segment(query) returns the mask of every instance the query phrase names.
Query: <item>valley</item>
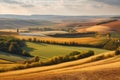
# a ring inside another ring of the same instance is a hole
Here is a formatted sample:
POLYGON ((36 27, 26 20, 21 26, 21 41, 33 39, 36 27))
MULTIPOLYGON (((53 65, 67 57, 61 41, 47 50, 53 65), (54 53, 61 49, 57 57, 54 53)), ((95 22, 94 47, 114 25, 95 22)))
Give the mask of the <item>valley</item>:
POLYGON ((42 18, 42 16, 38 16, 33 18, 33 16, 22 17, 18 16, 14 16, 12 20, 10 16, 6 17, 2 16, 0 20, 0 80, 120 80, 120 71, 119 73, 120 67, 120 33, 120 29, 119 24, 120 26, 120 20, 112 17, 94 17, 96 16, 88 17, 84 17, 78 16, 80 17, 68 16, 64 18, 62 17, 64 16, 53 16, 55 17, 49 15, 49 18, 47 15, 44 21, 42 18), (40 17, 39 19, 36 17, 40 17))

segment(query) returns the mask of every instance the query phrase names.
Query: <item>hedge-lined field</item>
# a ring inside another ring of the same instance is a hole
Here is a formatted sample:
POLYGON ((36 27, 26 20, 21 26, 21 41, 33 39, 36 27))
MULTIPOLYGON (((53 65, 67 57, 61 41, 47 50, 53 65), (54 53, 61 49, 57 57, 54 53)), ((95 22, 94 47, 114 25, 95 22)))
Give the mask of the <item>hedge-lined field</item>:
POLYGON ((23 40, 23 39, 26 40, 32 39, 36 38, 38 40, 47 41, 60 43, 68 42, 66 43, 75 42, 79 44, 89 44, 87 43, 91 44, 95 42, 98 42, 104 39, 102 38, 89 37, 79 38, 60 38, 48 37, 44 37, 30 36, 17 36, 19 35, 13 37, 17 38, 23 40))
POLYGON ((96 54, 102 53, 105 52, 109 51, 107 50, 95 48, 83 47, 78 47, 68 46, 54 45, 50 44, 38 43, 26 42, 27 45, 28 46, 23 48, 31 54, 31 55, 35 56, 39 56, 43 58, 47 58, 55 56, 65 55, 70 53, 71 52, 76 51, 83 52, 81 51, 93 50, 95 53, 96 54))

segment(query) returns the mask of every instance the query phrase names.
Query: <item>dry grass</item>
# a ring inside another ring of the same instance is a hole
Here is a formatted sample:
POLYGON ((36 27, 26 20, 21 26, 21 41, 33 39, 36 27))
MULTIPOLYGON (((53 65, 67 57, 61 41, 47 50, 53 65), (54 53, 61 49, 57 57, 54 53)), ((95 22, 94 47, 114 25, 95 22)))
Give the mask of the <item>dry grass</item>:
MULTIPOLYGON (((3 73, 0 74, 1 79, 0 80, 7 80, 5 79, 14 80, 120 80, 120 56, 117 56, 110 58, 99 61, 88 63, 90 60, 98 56, 101 56, 99 55, 97 55, 95 56, 81 60, 74 61, 60 64, 51 66, 42 67, 27 69, 25 70, 15 71, 3 73)), ((104 53, 101 55, 109 56, 108 54, 113 55, 115 54, 112 52, 108 52, 110 53, 104 53)))
POLYGON ((0 59, 0 64, 13 63, 11 62, 6 60, 0 59))
POLYGON ((84 29, 80 29, 76 30, 79 32, 84 31, 93 31, 102 32, 106 32, 113 31, 120 32, 120 20, 118 21, 112 22, 101 25, 92 26, 84 29))
POLYGON ((87 45, 87 43, 98 42, 102 39, 100 38, 89 37, 81 38, 59 38, 45 37, 39 37, 35 36, 37 37, 33 36, 35 37, 31 36, 13 36, 20 39, 24 39, 28 40, 29 38, 33 38, 31 39, 36 38, 37 40, 41 40, 55 42, 60 42, 58 43, 69 42, 67 43, 72 42, 76 42, 82 44, 86 43, 87 45))

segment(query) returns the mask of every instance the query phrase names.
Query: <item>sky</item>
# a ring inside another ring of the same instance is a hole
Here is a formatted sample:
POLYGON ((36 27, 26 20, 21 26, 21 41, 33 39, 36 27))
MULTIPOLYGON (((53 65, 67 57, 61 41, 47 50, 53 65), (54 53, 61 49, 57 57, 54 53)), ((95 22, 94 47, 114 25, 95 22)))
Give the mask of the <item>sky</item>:
POLYGON ((0 14, 8 14, 25 15, 36 15, 34 14, 43 15, 120 15, 120 0, 0 0, 0 14))

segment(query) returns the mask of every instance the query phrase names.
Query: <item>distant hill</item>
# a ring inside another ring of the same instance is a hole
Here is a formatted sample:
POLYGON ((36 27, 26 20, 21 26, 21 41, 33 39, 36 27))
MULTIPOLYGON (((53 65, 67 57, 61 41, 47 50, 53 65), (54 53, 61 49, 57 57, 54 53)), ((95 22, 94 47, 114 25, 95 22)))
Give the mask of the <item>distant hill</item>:
POLYGON ((114 17, 112 16, 69 16, 53 15, 12 15, 6 14, 8 15, 0 15, 0 28, 18 28, 38 26, 49 26, 57 23, 61 23, 59 24, 57 24, 56 27, 72 27, 72 26, 74 27, 79 26, 77 27, 84 26, 92 26, 96 24, 96 22, 97 22, 108 19, 111 17, 114 17))
POLYGON ((45 20, 50 21, 76 21, 81 20, 79 21, 86 19, 100 18, 105 18, 112 17, 114 16, 69 16, 55 15, 13 15, 5 14, 7 15, 3 14, 5 15, 0 15, 0 18, 4 18, 17 19, 32 19, 39 20, 43 20, 47 21, 45 20))
POLYGON ((28 19, 30 20, 16 19, 2 18, 0 20, 0 29, 5 28, 3 29, 8 28, 8 29, 11 28, 9 29, 14 28, 23 28, 27 27, 40 26, 45 26, 54 24, 54 22, 48 21, 34 20, 28 19))
POLYGON ((62 27, 71 27, 71 28, 75 27, 79 27, 88 26, 92 26, 96 24, 96 22, 91 22, 88 21, 84 22, 67 22, 58 24, 55 26, 62 27))

